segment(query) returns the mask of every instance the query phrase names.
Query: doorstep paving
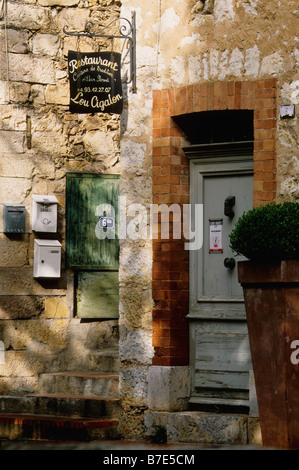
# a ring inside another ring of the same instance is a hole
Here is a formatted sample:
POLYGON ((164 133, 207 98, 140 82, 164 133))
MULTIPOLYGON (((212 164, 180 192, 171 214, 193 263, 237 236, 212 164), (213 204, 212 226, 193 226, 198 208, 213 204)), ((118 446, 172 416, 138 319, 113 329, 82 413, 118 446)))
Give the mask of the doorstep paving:
POLYGON ((174 450, 188 451, 197 450, 265 450, 262 446, 246 445, 239 445, 217 444, 213 445, 196 443, 165 443, 161 444, 142 441, 136 441, 121 440, 117 441, 94 441, 89 443, 68 442, 29 442, 24 441, 20 442, 13 441, 0 441, 0 450, 79 450, 118 451, 122 450, 129 451, 146 451, 159 450, 163 452, 174 450))

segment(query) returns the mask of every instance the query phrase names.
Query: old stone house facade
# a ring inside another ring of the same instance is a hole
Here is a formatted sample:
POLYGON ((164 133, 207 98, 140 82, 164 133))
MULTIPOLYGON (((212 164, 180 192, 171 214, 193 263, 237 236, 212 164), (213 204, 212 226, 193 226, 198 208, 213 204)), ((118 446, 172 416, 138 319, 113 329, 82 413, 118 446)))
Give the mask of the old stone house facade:
POLYGON ((149 432, 153 422, 166 426, 169 440, 255 442, 258 438, 258 414, 254 398, 254 388, 246 344, 246 323, 239 307, 239 294, 223 292, 222 280, 229 272, 215 264, 218 255, 201 256, 203 250, 186 250, 186 235, 162 239, 163 217, 156 234, 150 236, 150 221, 147 217, 145 233, 140 230, 142 208, 148 216, 155 205, 182 209, 189 204, 203 204, 209 214, 203 219, 204 241, 215 221, 222 217, 224 199, 236 190, 236 201, 244 201, 245 208, 274 201, 298 200, 298 129, 299 71, 298 4, 292 0, 142 0, 7 0, 3 5, 1 22, 0 121, 0 246, 0 339, 5 357, 0 366, 0 394, 4 397, 20 397, 45 393, 41 386, 41 376, 52 373, 119 373, 118 396, 120 400, 119 432, 125 438, 139 438, 149 432), (134 235, 120 238, 117 294, 118 312, 110 318, 89 311, 96 296, 90 287, 96 269, 70 268, 66 263, 68 229, 75 229, 67 215, 76 211, 68 192, 67 179, 76 174, 119 176, 119 194, 125 202, 126 222, 134 235), (132 11, 136 13, 136 94, 123 84, 124 108, 120 115, 101 112, 83 114, 69 113, 68 51, 122 50, 121 40, 68 36, 63 28, 81 32, 89 20, 101 27, 121 17, 131 20, 132 11), (37 279, 33 277, 35 239, 49 239, 61 242, 61 276, 57 279, 37 279), (57 197, 57 233, 42 235, 32 229, 33 195, 57 197), (9 235, 4 229, 5 204, 23 204, 26 214, 25 233, 9 235), (207 294, 197 291, 199 285, 195 279, 206 279, 207 294), (216 280, 221 286, 218 300, 213 299, 216 280), (220 200, 221 209, 215 208, 212 202, 220 200), (231 415, 224 412, 226 408, 236 411, 231 415), (83 316, 79 314, 82 303, 85 309, 83 316), (200 307, 194 306, 202 296, 200 307))

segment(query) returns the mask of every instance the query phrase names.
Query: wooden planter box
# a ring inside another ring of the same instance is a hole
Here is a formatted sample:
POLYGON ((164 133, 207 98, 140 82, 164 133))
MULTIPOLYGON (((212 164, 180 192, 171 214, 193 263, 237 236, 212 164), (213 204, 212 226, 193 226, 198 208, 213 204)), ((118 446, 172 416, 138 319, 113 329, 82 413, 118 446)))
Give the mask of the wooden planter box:
POLYGON ((288 260, 279 262, 268 263, 259 263, 248 261, 238 262, 238 271, 239 281, 243 287, 253 368, 255 380, 263 445, 269 447, 288 449, 299 449, 299 363, 293 359, 299 347, 294 345, 294 341, 299 340, 299 260, 288 260))

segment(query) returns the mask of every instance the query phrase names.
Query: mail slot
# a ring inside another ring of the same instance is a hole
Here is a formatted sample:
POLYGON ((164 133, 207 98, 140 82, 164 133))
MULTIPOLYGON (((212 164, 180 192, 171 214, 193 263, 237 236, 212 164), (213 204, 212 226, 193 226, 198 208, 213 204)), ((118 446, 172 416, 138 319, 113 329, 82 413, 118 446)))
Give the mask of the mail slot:
POLYGON ((59 278, 61 274, 61 243, 56 240, 48 240, 34 239, 34 265, 33 276, 36 278, 59 278))
POLYGON ((33 195, 32 222, 32 230, 39 232, 57 232, 57 207, 58 201, 55 196, 47 195, 33 195))
POLYGON ((25 233, 25 206, 21 204, 12 204, 4 203, 4 214, 3 212, 4 220, 4 233, 15 234, 20 234, 25 233))

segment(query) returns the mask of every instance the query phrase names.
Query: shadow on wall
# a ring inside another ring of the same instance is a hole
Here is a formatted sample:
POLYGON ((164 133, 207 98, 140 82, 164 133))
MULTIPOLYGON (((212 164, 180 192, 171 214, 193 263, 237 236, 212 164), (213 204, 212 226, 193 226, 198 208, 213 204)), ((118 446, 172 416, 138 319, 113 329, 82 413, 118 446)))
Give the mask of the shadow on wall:
MULTIPOLYGON (((71 121, 65 109, 59 109, 54 118, 58 124, 55 128, 51 128, 52 120, 48 123, 50 137, 55 144, 55 137, 61 138, 62 129, 66 130, 64 148, 68 148, 68 154, 53 153, 51 147, 46 155, 44 144, 38 140, 39 130, 34 137, 32 150, 27 154, 25 142, 25 128, 20 125, 20 130, 14 131, 14 122, 7 121, 0 123, 1 173, 1 182, 3 198, 0 202, 23 203, 27 209, 26 220, 26 233, 22 235, 7 235, 2 232, 0 238, 2 256, 0 270, 0 358, 0 394, 18 394, 36 392, 38 385, 38 375, 44 372, 64 370, 71 364, 70 360, 75 359, 83 365, 86 356, 88 362, 87 366, 96 370, 100 365, 95 358, 90 357, 97 347, 107 348, 105 327, 100 328, 105 322, 96 322, 83 329, 84 333, 80 340, 72 337, 76 331, 71 330, 74 319, 68 305, 75 302, 71 299, 73 290, 73 274, 64 270, 64 256, 62 255, 62 275, 60 279, 46 280, 34 280, 32 265, 34 235, 31 231, 28 214, 32 204, 31 195, 41 186, 46 194, 56 194, 59 199, 58 210, 58 231, 54 234, 44 233, 40 238, 59 239, 64 245, 65 207, 65 174, 70 170, 98 172, 101 167, 103 174, 110 170, 98 155, 88 159, 85 154, 72 154, 74 132, 78 133, 81 138, 88 128, 88 123, 92 126, 95 119, 106 128, 112 117, 104 115, 100 117, 87 116, 81 121, 76 114, 71 121), (93 331, 103 337, 102 344, 94 340, 91 346, 87 344, 93 331), (4 164, 5 159, 11 163, 4 164), (97 165, 93 162, 98 159, 97 165)), ((119 128, 119 120, 113 119, 112 133, 116 133, 115 127, 119 128)), ((16 109, 13 105, 8 105, 10 114, 16 109)), ((114 167, 111 172, 116 173, 114 167)), ((55 110, 50 113, 55 115, 55 110)))

